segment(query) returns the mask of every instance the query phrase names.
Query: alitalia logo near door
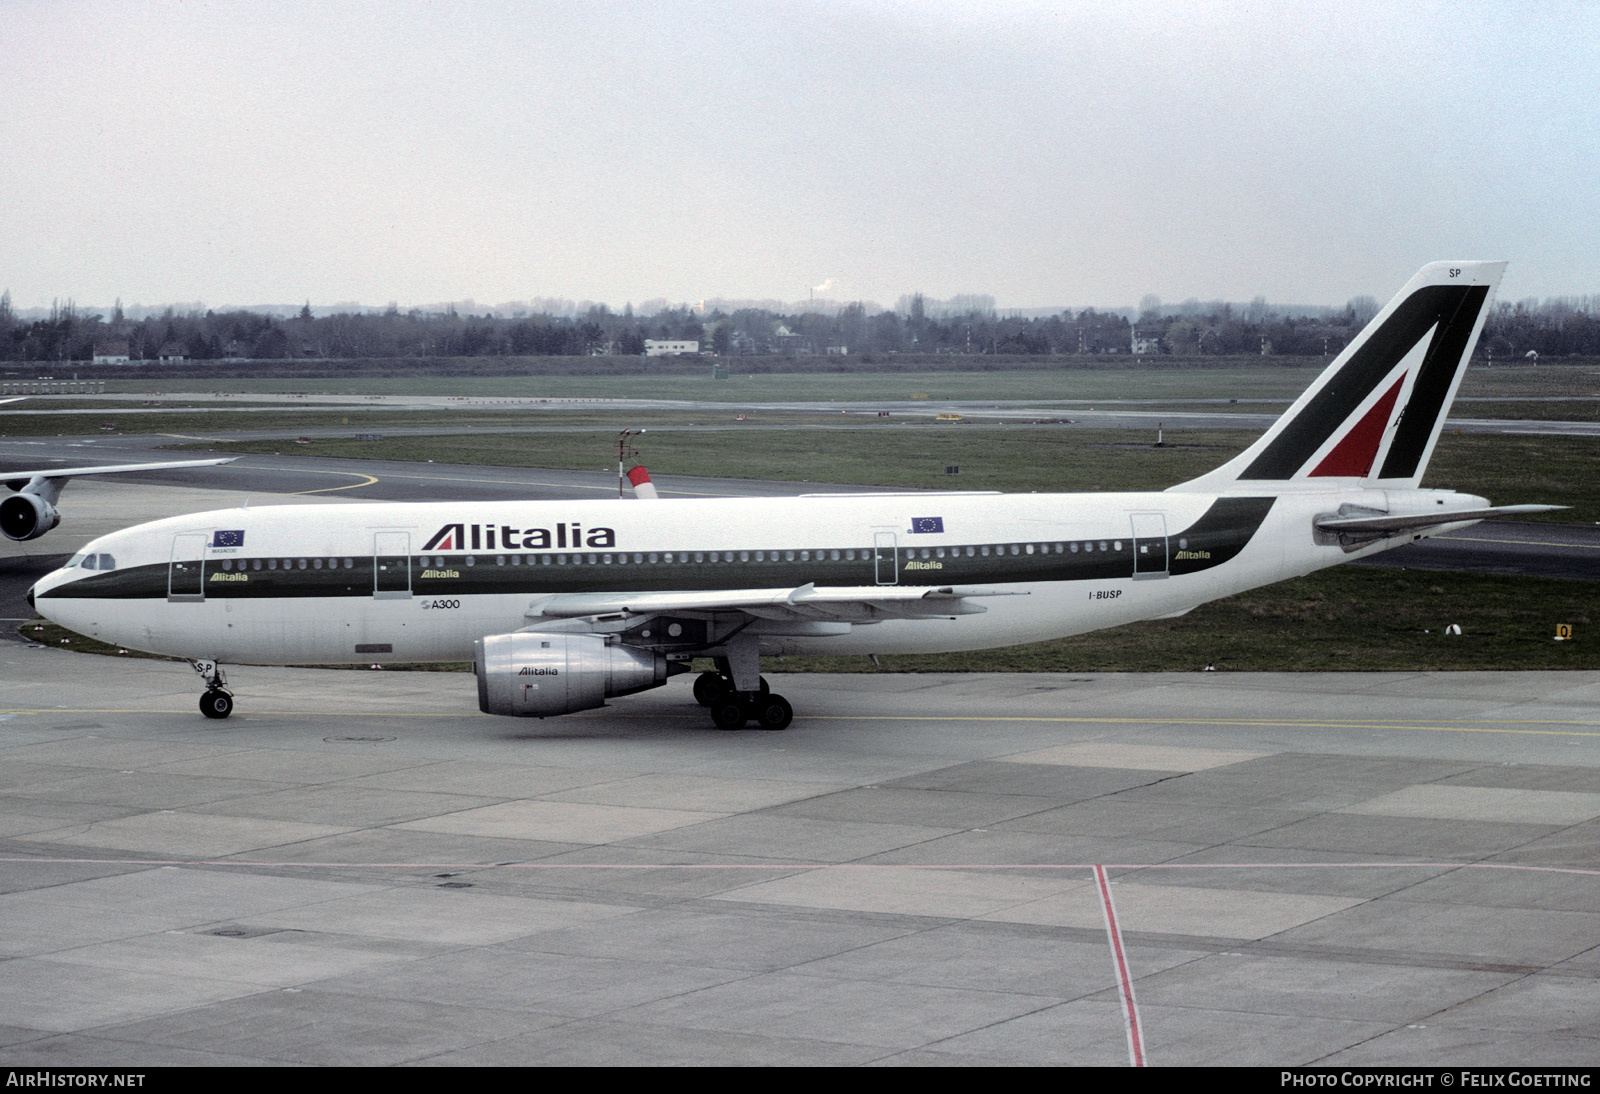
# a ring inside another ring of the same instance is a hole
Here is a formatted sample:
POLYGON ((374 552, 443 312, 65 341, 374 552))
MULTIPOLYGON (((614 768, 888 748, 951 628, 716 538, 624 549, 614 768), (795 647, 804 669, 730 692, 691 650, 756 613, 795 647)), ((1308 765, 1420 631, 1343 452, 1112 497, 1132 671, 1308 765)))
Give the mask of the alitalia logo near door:
POLYGON ((525 549, 610 548, 615 546, 615 531, 608 527, 584 529, 578 524, 558 523, 553 529, 545 528, 518 529, 508 525, 455 523, 443 525, 422 547, 422 551, 508 550, 525 549))

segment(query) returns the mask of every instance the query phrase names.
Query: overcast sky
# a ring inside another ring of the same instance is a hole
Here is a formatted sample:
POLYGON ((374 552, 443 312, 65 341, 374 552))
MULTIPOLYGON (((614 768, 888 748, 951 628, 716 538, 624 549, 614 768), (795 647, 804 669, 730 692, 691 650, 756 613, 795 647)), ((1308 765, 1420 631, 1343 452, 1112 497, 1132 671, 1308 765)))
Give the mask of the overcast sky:
POLYGON ((964 2, 508 3, 0 0, 0 282, 20 308, 71 297, 82 303, 430 303, 471 298, 483 305, 544 295, 610 302, 717 297, 805 299, 808 293, 892 304, 903 293, 991 293, 1002 307, 1133 303, 1145 294, 1315 304, 1391 294, 1427 260, 1510 258, 1503 298, 1600 292, 1600 50, 1595 3, 1044 4, 964 2))

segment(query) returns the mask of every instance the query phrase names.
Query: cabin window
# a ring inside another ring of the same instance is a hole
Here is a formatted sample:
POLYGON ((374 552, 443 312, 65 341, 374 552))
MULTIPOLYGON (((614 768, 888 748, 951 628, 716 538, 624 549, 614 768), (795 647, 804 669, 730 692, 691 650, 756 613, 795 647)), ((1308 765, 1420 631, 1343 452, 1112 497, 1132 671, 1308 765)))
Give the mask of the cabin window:
POLYGON ((594 565, 598 564, 598 555, 590 553, 587 557, 587 563, 590 565, 594 565))
POLYGON ((739 554, 739 562, 750 562, 750 552, 746 551, 741 551, 739 554))
MULTIPOLYGON (((1031 543, 1026 545, 1025 549, 1025 553, 1030 555, 1035 553, 1035 546, 1031 543)), ((1013 548, 1013 553, 1015 553, 1015 548, 1013 548)))
POLYGON ((965 548, 965 553, 967 557, 973 557, 975 554, 975 550, 973 546, 969 546, 965 548))
POLYGON ((1115 550, 1120 552, 1122 549, 1122 541, 1114 541, 1113 547, 1115 550))
POLYGON ((645 556, 641 553, 635 553, 633 556, 633 562, 636 564, 643 564, 645 560, 645 556))
POLYGON ((321 558, 313 559, 313 569, 317 570, 321 570, 323 566, 323 561, 321 558))
MULTIPOLYGON (((232 559, 222 559, 222 569, 225 571, 232 571, 232 559)), ((84 562, 85 568, 95 568, 89 565, 94 560, 94 556, 91 556, 84 562)))
POLYGON ((1181 549, 1187 549, 1187 542, 1186 537, 1180 537, 1178 540, 1178 547, 1181 549))
POLYGON ((465 565, 470 567, 475 565, 476 561, 475 556, 471 555, 465 556, 465 565))
POLYGON ((1100 541, 1099 546, 1099 551, 1104 552, 1108 550, 1108 545, 1106 541, 1100 541))
POLYGON ((986 545, 980 548, 980 552, 983 557, 986 557, 990 555, 990 547, 986 545))
POLYGON ((795 551, 786 551, 785 554, 785 561, 793 562, 795 559, 795 551))
POLYGON ((653 552, 648 554, 648 563, 655 564, 661 560, 659 554, 653 552))
POLYGON ((1068 545, 1070 553, 1078 553, 1079 549, 1079 544, 1075 542, 1068 545))
POLYGON ((694 561, 697 563, 702 563, 706 560, 703 552, 696 552, 694 555, 694 561))
POLYGON ((547 555, 539 556, 541 566, 542 565, 547 566, 551 564, 551 556, 547 555))
POLYGON ((563 554, 556 556, 556 564, 563 566, 567 564, 567 556, 563 554))

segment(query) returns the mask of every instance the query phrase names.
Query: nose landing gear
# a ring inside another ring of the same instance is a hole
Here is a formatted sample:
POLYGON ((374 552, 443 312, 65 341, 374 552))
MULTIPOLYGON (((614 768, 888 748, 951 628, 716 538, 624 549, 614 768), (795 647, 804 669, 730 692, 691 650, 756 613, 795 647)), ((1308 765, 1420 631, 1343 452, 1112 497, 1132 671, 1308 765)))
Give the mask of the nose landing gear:
POLYGON ((226 676, 214 659, 192 660, 191 665, 203 679, 206 689, 199 702, 199 709, 204 716, 213 719, 225 719, 231 714, 234 705, 233 696, 226 688, 226 676))

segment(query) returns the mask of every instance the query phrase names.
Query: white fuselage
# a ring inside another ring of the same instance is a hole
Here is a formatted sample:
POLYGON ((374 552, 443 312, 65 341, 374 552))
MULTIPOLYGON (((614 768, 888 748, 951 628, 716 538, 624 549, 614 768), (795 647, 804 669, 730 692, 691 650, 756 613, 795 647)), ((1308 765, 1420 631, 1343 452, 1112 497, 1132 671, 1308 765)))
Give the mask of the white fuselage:
POLYGON ((1413 538, 1387 539, 1351 551, 1314 534, 1313 519, 1346 504, 1381 510, 1437 504, 1466 509, 1483 500, 1447 492, 1308 487, 1227 495, 1174 492, 1050 495, 908 494, 665 501, 538 501, 407 503, 231 509, 171 518, 101 537, 84 550, 97 567, 69 566, 38 582, 35 607, 48 618, 91 637, 154 653, 255 664, 470 661, 475 639, 524 628, 542 599, 565 593, 683 590, 853 589, 865 597, 886 586, 961 587, 1024 595, 990 595, 972 615, 859 622, 826 635, 764 635, 762 653, 923 653, 973 650, 1050 639, 1183 612, 1208 601, 1365 555, 1413 538))

